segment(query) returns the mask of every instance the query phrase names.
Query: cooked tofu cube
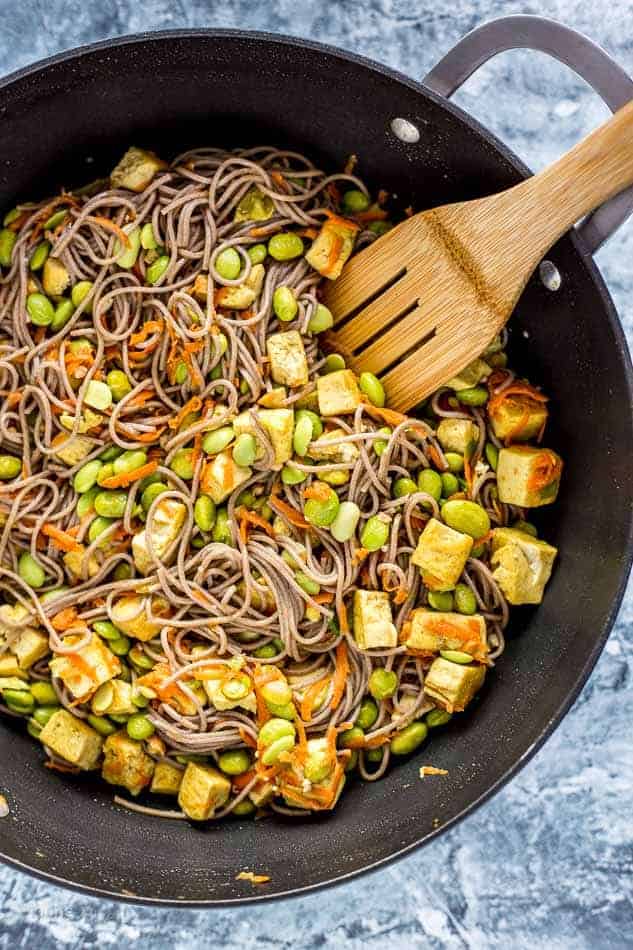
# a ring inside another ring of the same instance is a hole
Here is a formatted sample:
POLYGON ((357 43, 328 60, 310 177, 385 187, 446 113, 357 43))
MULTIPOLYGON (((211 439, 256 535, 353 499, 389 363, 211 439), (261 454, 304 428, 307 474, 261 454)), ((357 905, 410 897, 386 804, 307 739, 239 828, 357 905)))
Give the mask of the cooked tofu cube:
POLYGON ((71 280, 70 274, 64 265, 59 259, 52 257, 48 257, 44 265, 42 279, 42 285, 45 293, 50 297, 57 297, 62 296, 70 284, 71 280))
POLYGON ((424 683, 424 691, 436 704, 450 713, 463 711, 481 687, 485 678, 485 665, 461 665, 439 657, 433 661, 426 675, 424 683))
POLYGON ((110 177, 113 188, 124 188, 136 192, 142 192, 151 182, 158 171, 166 168, 167 164, 152 152, 135 147, 131 147, 127 151, 112 172, 110 177))
MULTIPOLYGON (((152 670, 137 679, 136 685, 151 690, 158 699, 174 708, 183 715, 193 715, 198 711, 193 701, 176 682, 163 686, 164 682, 171 677, 172 672, 167 662, 159 662, 152 670)), ((189 689, 192 684, 186 684, 189 689)))
POLYGON ((95 448, 95 443, 92 439, 78 435, 70 438, 63 433, 59 433, 54 438, 51 446, 55 449, 54 456, 69 467, 73 467, 83 460, 95 448))
POLYGON ((444 451, 455 452, 464 455, 473 450, 479 437, 479 427, 470 420, 462 419, 443 419, 438 426, 436 435, 444 451))
POLYGON ((126 594, 115 601, 112 606, 110 615, 112 623, 126 635, 145 642, 158 636, 166 620, 149 619, 150 610, 153 618, 164 617, 168 614, 168 604, 162 597, 144 597, 137 594, 126 594))
POLYGON ((521 531, 509 528, 495 528, 492 534, 492 550, 491 563, 495 579, 509 602, 514 605, 527 604, 539 604, 542 600, 545 586, 551 575, 553 564, 557 554, 556 548, 521 531))
POLYGON ((447 650, 464 652, 481 661, 485 660, 488 653, 485 618, 477 613, 469 616, 452 612, 440 612, 422 608, 418 608, 412 612, 410 619, 411 626, 403 642, 408 649, 428 655, 447 650))
POLYGON ((263 807, 271 801, 275 794, 275 787, 271 782, 263 781, 258 781, 251 790, 248 796, 253 804, 257 807, 263 807))
POLYGON ((35 663, 47 655, 49 651, 49 642, 48 635, 38 629, 29 627, 23 630, 12 649, 15 654, 21 669, 27 670, 35 663))
POLYGON ((285 407, 285 401, 287 397, 287 392, 284 386, 276 387, 265 393, 258 399, 258 403, 261 407, 269 409, 279 409, 285 407))
POLYGON ((186 768, 178 794, 178 803, 181 808, 190 819, 198 821, 204 821, 210 818, 217 809, 222 807, 228 800, 231 788, 231 782, 215 768, 190 761, 186 768))
MULTIPOLYGON (((223 678, 201 678, 203 679, 203 686, 206 694, 209 700, 217 710, 222 711, 239 707, 246 709, 248 711, 255 713, 257 708, 256 697, 251 684, 247 692, 239 698, 231 698, 222 690, 223 678)), ((243 682, 246 688, 250 682, 250 678, 245 674, 239 674, 238 679, 243 682)))
POLYGON ((274 203, 272 199, 259 190, 256 186, 252 186, 240 200, 234 214, 234 222, 253 221, 261 221, 270 219, 274 212, 274 203))
MULTIPOLYGON (((282 465, 292 457, 293 449, 294 413, 292 409, 280 408, 282 409, 259 409, 256 413, 256 417, 259 423, 269 436, 274 452, 274 465, 282 465)), ((246 411, 236 417, 233 423, 233 427, 236 437, 243 433, 249 433, 256 437, 257 435, 250 412, 246 411)), ((264 447, 258 443, 257 459, 261 458, 264 454, 264 447)))
POLYGON ((302 336, 295 330, 270 335, 267 339, 266 343, 270 366, 272 379, 277 383, 293 388, 304 386, 308 381, 308 366, 302 336))
POLYGON ((41 731, 39 737, 40 741, 54 753, 73 765, 83 770, 90 770, 96 767, 102 751, 103 739, 95 730, 82 720, 77 718, 65 709, 61 709, 52 715, 48 722, 41 731))
POLYGON ((473 539, 469 536, 454 530, 436 519, 432 518, 427 523, 418 540, 418 544, 411 558, 412 563, 419 567, 425 585, 435 591, 451 590, 456 584, 463 570, 473 545, 473 539))
POLYGON ((263 264, 252 265, 249 275, 242 284, 235 286, 223 286, 215 292, 215 304, 228 309, 243 310, 251 306, 261 292, 265 275, 265 269, 263 264))
POLYGON ((360 590, 354 591, 353 610, 353 627, 355 639, 361 649, 391 648, 397 646, 397 632, 392 620, 391 604, 388 593, 380 591, 360 590))
POLYGON ((504 503, 525 507, 537 507, 554 502, 557 496, 563 464, 561 458, 553 450, 520 445, 514 445, 500 450, 497 468, 497 480, 499 500, 504 503))
MULTIPOLYGON (((69 574, 76 579, 83 579, 82 569, 84 564, 85 556, 85 547, 81 545, 82 550, 76 550, 68 552, 63 555, 63 560, 69 574)), ((96 575, 100 568, 99 562, 93 554, 88 558, 87 565, 87 577, 92 577, 96 575)))
POLYGON ((0 655, 0 678, 9 677, 17 677, 21 680, 27 680, 28 678, 26 672, 19 667, 17 659, 13 653, 7 653, 0 655))
MULTIPOLYGON (((85 409, 80 415, 79 419, 78 432, 85 435, 90 429, 96 428, 103 422, 104 418, 101 414, 97 413, 90 409, 85 409)), ((65 413, 60 416, 60 424, 67 430, 72 431, 75 421, 75 416, 71 414, 65 413)))
POLYGON ((462 370, 455 377, 448 381, 446 385, 457 392, 466 389, 472 388, 476 386, 485 378, 491 374, 492 370, 489 364, 479 357, 462 370))
POLYGON ((150 784, 154 771, 154 760, 145 752, 142 742, 131 739, 124 730, 110 736, 105 740, 103 748, 104 758, 102 769, 102 776, 109 784, 121 786, 127 789, 131 795, 136 796, 150 784))
POLYGON ((317 390, 320 414, 325 417, 341 415, 354 412, 361 402, 361 396, 356 377, 351 369, 339 370, 317 378, 317 390))
POLYGON ((201 477, 201 490, 212 498, 215 503, 219 504, 229 497, 236 489, 251 477, 253 470, 249 467, 243 467, 236 464, 230 451, 226 450, 219 453, 204 464, 201 477))
POLYGON ((120 679, 116 679, 104 684, 97 690, 92 699, 92 708, 94 713, 98 715, 107 715, 120 716, 131 715, 139 711, 132 700, 133 691, 132 684, 120 679))
POLYGON ((311 442, 309 448, 309 455, 312 459, 328 461, 339 463, 352 463, 358 458, 359 452, 357 445, 352 442, 343 442, 339 444, 332 444, 349 434, 342 429, 336 428, 328 432, 323 433, 319 438, 311 442))
POLYGON ((49 652, 49 646, 48 635, 36 625, 25 623, 26 619, 30 617, 30 612, 19 603, 12 606, 4 603, 0 608, 0 649, 4 644, 16 658, 19 669, 26 670, 49 652))
POLYGON ((547 420, 548 412, 545 404, 522 394, 508 396, 497 405, 493 404, 489 408, 489 416, 494 433, 498 439, 508 442, 525 442, 535 437, 543 430, 547 420))
POLYGON ((178 537, 185 520, 187 510, 185 505, 175 499, 169 498, 163 501, 159 501, 152 515, 151 524, 147 524, 144 529, 132 537, 132 549, 135 565, 142 574, 147 574, 155 569, 155 559, 164 564, 168 564, 172 557, 171 546, 178 537), (150 554, 147 535, 150 529, 153 556, 150 554))
POLYGON ((321 229, 305 256, 308 263, 321 274, 330 279, 334 279, 339 276, 345 263, 353 251, 356 235, 360 227, 352 221, 330 214, 321 229))
POLYGON ((178 794, 184 773, 184 771, 166 762, 160 762, 155 765, 150 791, 155 794, 172 795, 176 796, 178 794))
POLYGON ((194 284, 191 290, 191 295, 199 302, 203 304, 207 302, 208 288, 208 274, 202 273, 195 278, 194 284))
MULTIPOLYGON (((76 699, 86 699, 103 683, 119 675, 121 671, 121 664, 118 658, 110 651, 96 634, 92 634, 88 644, 75 653, 55 656, 50 663, 50 668, 53 675, 61 680, 76 699)), ((83 637, 83 635, 71 635, 64 638, 64 645, 69 646, 80 642, 83 637)))

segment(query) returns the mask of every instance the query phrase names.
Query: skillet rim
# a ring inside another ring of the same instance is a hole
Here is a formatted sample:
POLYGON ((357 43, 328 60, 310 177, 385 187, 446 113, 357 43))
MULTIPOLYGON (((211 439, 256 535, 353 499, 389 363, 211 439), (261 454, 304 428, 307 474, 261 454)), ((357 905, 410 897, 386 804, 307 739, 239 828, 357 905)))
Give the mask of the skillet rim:
MULTIPOLYGON (((382 869, 429 843, 470 814, 491 798, 527 764, 559 725, 576 700, 595 666, 613 627, 623 599, 633 560, 633 506, 628 511, 627 548, 620 566, 617 591, 593 647, 573 685, 546 724, 521 756, 484 792, 444 824, 398 850, 362 867, 317 883, 289 889, 273 894, 260 893, 227 899, 187 900, 139 896, 84 884, 34 868, 0 851, 0 861, 10 867, 46 882, 66 888, 86 896, 104 898, 142 906, 206 909, 241 906, 304 896, 382 869)), ((128 34, 69 49, 37 61, 0 78, 0 96, 11 85, 34 77, 52 67, 70 62, 103 50, 177 39, 235 39, 268 42, 322 53, 374 72, 408 87, 417 94, 426 97, 445 109, 488 143, 525 179, 532 174, 528 166, 488 129, 453 102, 399 71, 370 58, 324 43, 285 34, 227 28, 187 28, 128 34)), ((613 332, 628 391, 628 415, 633 424, 633 365, 625 334, 612 298, 592 255, 587 250, 574 228, 568 234, 576 252, 596 285, 604 305, 604 315, 613 332)))

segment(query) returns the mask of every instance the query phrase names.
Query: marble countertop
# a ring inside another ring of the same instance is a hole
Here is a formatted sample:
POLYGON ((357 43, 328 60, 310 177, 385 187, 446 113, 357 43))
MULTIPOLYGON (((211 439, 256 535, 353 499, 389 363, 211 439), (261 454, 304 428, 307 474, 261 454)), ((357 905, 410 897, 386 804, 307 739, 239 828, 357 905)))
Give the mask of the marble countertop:
MULTIPOLYGON (((7 868, 0 868, 0 947, 72 948, 141 946, 173 950, 192 946, 231 950, 325 948, 531 948, 590 950, 633 947, 633 750, 630 738, 633 715, 633 589, 631 585, 614 629, 596 669, 569 715, 534 760, 495 798, 427 848, 374 875, 309 897, 248 908, 206 912, 148 909, 80 896, 42 883, 7 868)), ((322 40, 379 59, 414 77, 421 77, 462 35, 486 19, 510 13, 541 13, 588 33, 633 74, 633 3, 629 0, 587 3, 579 0, 535 0, 521 4, 506 0, 274 0, 144 0, 20 0, 0 0, 0 75, 60 50, 112 36, 147 30, 200 26, 264 29, 322 40)), ((581 80, 543 55, 514 52, 497 57, 466 84, 457 101, 503 139, 536 170, 555 157, 607 116, 607 110, 581 80)), ((633 335, 633 220, 597 256, 631 342, 633 335)))

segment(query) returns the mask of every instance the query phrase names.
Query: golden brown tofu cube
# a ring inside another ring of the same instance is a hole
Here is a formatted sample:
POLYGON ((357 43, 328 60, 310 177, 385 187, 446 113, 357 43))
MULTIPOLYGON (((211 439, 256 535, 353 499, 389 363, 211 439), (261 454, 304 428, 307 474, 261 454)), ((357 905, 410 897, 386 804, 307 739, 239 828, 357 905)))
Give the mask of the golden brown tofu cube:
POLYGON ((317 390, 320 414, 325 417, 341 415, 354 412, 361 402, 361 396, 356 377, 352 370, 342 369, 317 378, 317 390))
POLYGON ((545 404, 531 398, 527 395, 519 394, 508 396, 497 405, 492 405, 489 409, 489 416, 493 430, 498 439, 508 442, 525 442, 535 437, 543 430, 547 420, 548 412, 545 404))
POLYGON ((183 777, 178 796, 178 802, 181 808, 190 819, 197 821, 204 821, 213 816, 214 812, 228 801, 231 787, 230 781, 215 768, 197 763, 190 762, 187 766, 183 777))
MULTIPOLYGON (((88 643, 75 653, 55 656, 50 663, 50 668, 53 675, 61 680, 75 698, 82 699, 87 698, 103 683, 119 675, 121 671, 121 664, 118 658, 110 651, 96 634, 92 634, 88 643)), ((64 637, 64 644, 68 646, 78 643, 83 639, 83 634, 64 637)))
POLYGON ((355 461, 359 454, 359 450, 354 442, 340 442, 348 434, 342 428, 336 428, 328 432, 324 433, 311 443, 309 447, 309 456, 318 461, 328 461, 340 463, 350 463, 355 461))
POLYGON ((17 659, 17 663, 20 669, 25 670, 49 653, 49 646, 48 635, 31 620, 29 611, 17 602, 15 605, 3 604, 0 608, 0 649, 4 644, 17 659))
POLYGON ((70 284, 71 280, 70 274, 62 262, 56 258, 52 257, 48 257, 43 267, 42 285, 45 293, 50 297, 57 297, 63 295, 70 284))
POLYGON ((514 445, 500 450, 497 468, 497 481, 499 500, 504 503, 525 507, 537 507, 555 502, 557 496, 563 464, 561 459, 554 450, 521 445, 514 445))
POLYGON ((175 499, 169 498, 163 501, 159 501, 152 515, 151 524, 147 524, 145 528, 132 537, 132 548, 135 565, 142 574, 147 574, 155 569, 155 559, 159 562, 164 564, 168 563, 167 558, 171 559, 170 549, 173 543, 179 535, 185 520, 187 510, 185 505, 175 499), (152 549, 154 557, 150 555, 148 536, 148 530, 151 534, 152 549))
POLYGON ((397 646, 397 631, 392 619, 391 603, 388 593, 380 591, 361 590, 357 589, 354 593, 353 606, 353 627, 355 640, 361 649, 391 648, 397 646))
POLYGON ((76 550, 70 551, 63 555, 63 560, 68 572, 72 578, 80 579, 84 579, 83 569, 87 568, 85 578, 94 577, 98 572, 100 568, 99 563, 93 554, 86 561, 85 554, 85 547, 81 545, 82 550, 76 550))
POLYGON ((215 305, 234 310, 245 310, 253 304, 261 291, 265 275, 265 267, 261 264, 257 264, 252 267, 248 277, 242 284, 235 286, 224 286, 215 291, 215 305))
MULTIPOLYGON (((269 437, 274 453, 274 465, 282 465, 292 457, 293 449, 294 413, 292 409, 280 408, 282 409, 261 409, 257 411, 256 416, 257 420, 269 437)), ((257 440, 257 433, 250 412, 246 411, 236 417, 232 424, 236 437, 244 433, 252 434, 257 440)), ((264 447, 258 441, 257 459, 264 456, 264 447)))
POLYGON ((164 599, 156 596, 150 597, 137 594, 126 594, 112 603, 111 614, 112 623, 127 636, 146 642, 158 636, 166 621, 166 615, 168 611, 168 604, 164 599))
POLYGON ((479 436, 479 427, 470 420, 460 419, 443 419, 438 426, 436 435, 444 451, 458 453, 464 456, 475 447, 479 436))
POLYGON ((157 172, 167 167, 166 163, 152 152, 131 146, 111 173, 111 183, 113 188, 124 188, 138 193, 142 191, 150 184, 157 172))
POLYGON ((412 563, 420 568, 424 583, 432 590, 440 591, 454 588, 463 570, 473 545, 473 538, 454 530, 436 519, 432 518, 427 523, 419 538, 417 546, 411 558, 412 563))
POLYGON ((130 738, 124 730, 108 737, 105 741, 103 746, 104 758, 102 769, 102 777, 110 784, 125 787, 134 797, 150 784, 154 770, 154 760, 146 754, 142 743, 130 738))
POLYGON ((69 467, 72 467, 82 461, 93 449, 96 443, 91 439, 80 435, 70 438, 64 433, 59 432, 54 438, 51 443, 53 448, 55 449, 54 456, 69 467))
POLYGON ((0 656, 0 677, 17 677, 22 680, 28 679, 26 672, 19 667, 17 659, 13 653, 6 653, 1 655, 0 656))
POLYGON ((65 709, 61 709, 52 715, 48 722, 41 731, 39 737, 40 741, 54 753, 73 765, 85 770, 90 770, 96 767, 102 750, 103 740, 95 730, 82 720, 77 718, 65 709))
POLYGON ((47 635, 40 630, 28 627, 22 632, 13 646, 13 651, 17 657, 18 663, 21 669, 27 670, 35 663, 47 655, 49 651, 49 640, 47 635))
POLYGON ((432 664, 427 673, 424 684, 424 691, 436 704, 450 713, 463 711, 481 687, 485 678, 485 665, 461 665, 439 657, 432 664))
POLYGON ((219 504, 230 496, 237 488, 251 477, 253 470, 249 467, 243 467, 236 464, 230 451, 226 450, 219 453, 204 464, 201 477, 201 490, 212 498, 215 503, 219 504))
POLYGON ((171 677, 171 670, 167 662, 159 662, 151 671, 138 678, 136 685, 151 690, 162 701, 172 706, 183 715, 194 715, 197 711, 195 703, 180 687, 177 682, 165 687, 164 682, 171 677))
POLYGON ((259 781, 255 785, 251 790, 249 794, 249 798, 256 807, 263 807, 271 801, 275 794, 275 787, 271 782, 259 781))
POLYGON ((234 222, 253 221, 259 221, 268 220, 274 214, 274 203, 272 199, 259 190, 256 186, 252 186, 240 200, 234 214, 234 222))
POLYGON ((178 794, 184 773, 184 771, 166 762, 160 762, 155 765, 150 791, 156 794, 171 795, 175 796, 178 794))
POLYGON ((270 363, 271 377, 275 382, 290 388, 297 388, 306 385, 309 377, 307 360, 302 336, 295 330, 270 335, 266 341, 267 352, 270 363))
POLYGON ((484 660, 488 653, 485 618, 477 614, 467 616, 458 613, 433 611, 425 608, 418 608, 412 612, 410 620, 411 626, 404 640, 407 649, 427 655, 449 650, 467 653, 479 660, 484 660))
POLYGON ((330 279, 334 279, 339 276, 345 263, 352 253, 359 226, 351 221, 331 214, 325 222, 316 238, 305 256, 308 263, 321 274, 330 279))
POLYGON ((507 599, 513 605, 542 603, 545 586, 551 575, 553 564, 557 554, 556 548, 521 531, 508 528, 496 528, 493 532, 491 565, 493 569, 493 575, 507 599))

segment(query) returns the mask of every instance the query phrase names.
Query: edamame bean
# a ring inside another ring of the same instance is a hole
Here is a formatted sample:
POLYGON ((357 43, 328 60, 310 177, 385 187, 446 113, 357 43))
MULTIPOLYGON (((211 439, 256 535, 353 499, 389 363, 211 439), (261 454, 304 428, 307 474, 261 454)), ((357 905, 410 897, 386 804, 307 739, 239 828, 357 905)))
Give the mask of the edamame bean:
POLYGON ((359 378, 359 389, 365 394, 372 404, 378 407, 383 407, 385 404, 385 391, 379 379, 373 374, 369 372, 362 372, 359 378))
POLYGON ((520 531, 533 537, 537 539, 538 533, 536 526, 529 522, 520 519, 515 522, 512 526, 514 529, 520 531))
POLYGON ((10 480, 18 476, 22 469, 22 459, 9 455, 0 455, 0 480, 5 481, 10 480))
POLYGON ((262 685, 261 694, 265 702, 268 706, 283 707, 292 702, 292 691, 287 681, 283 678, 279 678, 262 685))
POLYGON ((213 265, 218 275, 222 278, 228 280, 234 280, 238 278, 242 266, 242 262, 239 252, 232 247, 228 247, 221 251, 215 259, 213 265))
POLYGON ((140 643, 136 643, 130 650, 128 656, 128 660, 135 668, 148 671, 152 669, 154 665, 154 662, 144 651, 140 643))
POLYGON ((471 615, 476 613, 477 609, 477 601, 472 589, 465 584, 456 584, 454 592, 454 597, 455 609, 460 613, 466 615, 471 615))
POLYGON ((141 505, 146 514, 147 513, 153 501, 162 493, 169 490, 169 488, 167 484, 160 482, 156 482, 148 485, 144 490, 141 497, 141 505))
POLYGON ((320 592, 320 585, 303 572, 299 571, 295 573, 295 580, 300 587, 309 595, 314 596, 320 592))
POLYGON ((110 445, 103 451, 102 451, 98 457, 102 462, 113 462, 117 458, 123 454, 124 450, 114 445, 110 445))
POLYGON ((397 755, 406 755, 411 753, 417 749, 427 737, 428 731, 427 725, 423 722, 417 721, 412 723, 401 731, 391 740, 390 747, 392 754, 397 755))
POLYGON ((305 409, 299 409, 295 415, 295 420, 297 424, 301 419, 305 418, 309 419, 312 424, 312 432, 311 439, 318 439, 323 432, 323 424, 319 416, 313 411, 305 409))
POLYGON ((145 713, 135 713, 127 720, 126 729, 128 734, 133 740, 142 741, 148 739, 154 734, 155 728, 145 713))
POLYGON ((466 665, 472 663, 473 657, 469 654, 461 651, 451 650, 440 651, 440 656, 446 660, 461 665, 466 665))
POLYGON ((35 589, 42 587, 45 582, 45 571, 39 563, 29 552, 25 551, 20 556, 18 562, 18 573, 22 580, 29 586, 35 589))
POLYGON ((359 749, 352 749, 348 758, 347 762, 344 767, 345 774, 354 770, 358 766, 359 753, 359 749))
POLYGON ((494 444, 490 443, 486 443, 485 448, 485 455, 488 462, 493 471, 497 471, 498 460, 499 454, 499 450, 494 444))
POLYGON ((293 448, 295 453, 303 458, 307 453, 309 445, 313 437, 313 424, 312 420, 309 416, 305 414, 296 418, 293 436, 293 448))
POLYGON ((370 205, 370 199, 366 194, 358 189, 350 189, 343 194, 342 203, 343 210, 349 214, 357 214, 366 211, 370 205))
POLYGON ((2 692, 2 698, 6 706, 12 711, 16 713, 26 715, 33 712, 35 705, 33 697, 28 688, 24 690, 4 689, 2 692))
POLYGON ((114 475, 113 463, 106 463, 102 465, 102 466, 97 476, 97 485, 102 486, 105 481, 106 481, 114 475))
POLYGON ((460 403, 471 406, 482 406, 488 401, 488 390, 482 386, 477 386, 475 387, 461 390, 456 392, 456 396, 460 403))
POLYGON ((372 672, 369 678, 368 685, 369 691, 374 698, 379 701, 390 697, 395 693, 398 683, 398 678, 394 671, 383 668, 376 668, 372 672))
POLYGON ((53 320, 50 325, 52 330, 55 332, 63 328, 71 317, 75 308, 71 300, 64 298, 56 304, 53 320))
POLYGON ((258 659, 270 659, 276 656, 278 652, 272 644, 266 644, 261 646, 254 651, 253 656, 258 659))
POLYGON ((320 303, 316 307, 314 312, 309 321, 307 329, 309 333, 318 334, 324 332, 332 327, 334 322, 332 313, 327 307, 320 303))
POLYGON ((294 741, 296 733, 294 725, 285 719, 276 718, 272 718, 261 727, 258 738, 258 744, 262 747, 268 746, 279 739, 285 737, 290 737, 294 741))
POLYGON ((126 562, 122 562, 116 565, 114 572, 114 579, 117 581, 130 579, 133 573, 132 568, 130 564, 126 562))
POLYGON ((459 482, 455 475, 449 472, 445 472, 441 474, 442 490, 442 497, 449 497, 459 491, 459 482))
POLYGON ((384 756, 383 748, 379 747, 365 750, 365 760, 374 763, 381 763, 384 756))
POLYGON ((122 518, 127 504, 128 496, 126 492, 122 491, 102 491, 94 498, 94 507, 97 514, 103 517, 114 519, 122 518))
POLYGON ((33 717, 38 724, 42 727, 46 725, 50 719, 60 708, 59 704, 48 706, 41 706, 33 711, 33 717))
POLYGON ((216 508, 215 504, 210 496, 206 494, 202 494, 198 496, 194 505, 194 519, 196 524, 200 530, 206 533, 211 531, 215 523, 216 515, 216 508))
POLYGON ((458 474, 464 470, 464 459, 461 454, 453 452, 445 452, 445 457, 451 473, 458 474))
POLYGON ((415 481, 407 477, 400 477, 393 483, 393 492, 395 498, 400 498, 414 493, 418 491, 418 487, 415 481))
POLYGON ((233 459, 238 466, 246 468, 250 466, 255 462, 257 455, 257 443, 255 437, 249 433, 242 433, 237 438, 232 451, 232 455, 233 459))
MULTIPOLYGON (((74 285, 71 291, 71 299, 75 308, 78 308, 93 290, 93 282, 89 281, 81 281, 74 285)), ((85 308, 85 312, 89 312, 92 308, 92 302, 85 308)))
POLYGON ((55 315, 55 310, 52 303, 44 294, 38 293, 32 293, 28 295, 26 302, 26 308, 30 318, 31 323, 37 326, 47 326, 51 324, 55 315))
POLYGON ((304 249, 303 242, 299 236, 291 232, 282 232, 272 236, 268 242, 268 252, 272 258, 278 261, 284 261, 293 259, 302 255, 304 249))
POLYGON ((266 747, 261 757, 262 763, 266 766, 274 765, 278 760, 280 755, 284 752, 290 751, 295 746, 295 739, 289 736, 283 736, 266 747))
POLYGON ((100 516, 92 521, 88 529, 88 538, 90 542, 96 541, 100 536, 102 534, 115 523, 113 520, 100 516))
POLYGON ((364 737, 364 730, 358 726, 355 726, 340 733, 338 739, 338 744, 340 748, 352 748, 361 744, 364 737))
POLYGON ((202 448, 205 453, 211 455, 215 455, 222 451, 233 441, 235 434, 232 426, 225 426, 207 433, 202 440, 202 448))
POLYGON ((87 717, 87 723, 101 735, 106 737, 114 734, 117 730, 116 725, 109 719, 103 716, 98 716, 90 713, 87 717))
POLYGON ((180 448, 173 455, 169 464, 170 469, 183 480, 190 480, 193 478, 195 469, 194 462, 194 450, 191 448, 180 448))
POLYGON ((276 288, 273 294, 273 310, 278 319, 283 322, 290 322, 296 317, 298 309, 298 304, 295 296, 292 290, 286 286, 281 286, 276 288))
POLYGON ((79 494, 83 494, 91 489, 97 482, 97 477, 103 466, 101 462, 97 459, 93 459, 82 466, 76 473, 73 480, 73 486, 75 491, 79 494))
POLYGON ((440 474, 432 469, 428 468, 421 470, 418 475, 418 490, 428 494, 437 501, 439 501, 442 493, 442 480, 440 474))
POLYGON ((188 378, 189 374, 187 364, 183 361, 179 361, 176 367, 174 375, 174 380, 177 385, 183 385, 188 378))
POLYGON ((335 353, 334 354, 330 354, 326 357, 323 369, 323 374, 327 374, 341 370, 346 368, 346 363, 344 358, 341 354, 335 353))
POLYGON ((356 725, 365 731, 369 730, 374 724, 378 717, 378 709, 375 702, 370 699, 364 699, 361 704, 358 716, 356 720, 356 725))
POLYGON ((215 542, 232 545, 232 537, 230 524, 226 508, 223 507, 216 510, 216 521, 212 533, 212 537, 215 542))
POLYGON ((65 221, 68 212, 63 209, 52 214, 46 221, 43 226, 44 231, 53 230, 65 221))
POLYGON ((50 681, 36 681, 31 686, 31 692, 35 700, 38 705, 50 706, 58 703, 57 695, 50 681))
POLYGON ((9 229, 5 228, 0 231, 0 265, 7 268, 11 266, 12 253, 17 239, 17 233, 9 229))
POLYGON ((318 527, 327 527, 332 524, 339 510, 340 504, 337 493, 324 482, 314 482, 310 487, 310 496, 304 506, 304 517, 309 523, 318 527))
POLYGON ((112 653, 116 656, 125 656, 130 652, 131 642, 126 636, 122 636, 119 638, 109 642, 109 646, 112 653))
POLYGON ((6 213, 3 219, 3 225, 7 227, 21 216, 23 212, 23 207, 17 206, 12 209, 6 213))
POLYGON ((429 729, 430 728, 435 728, 443 725, 451 721, 452 715, 445 710, 438 708, 436 708, 429 711, 424 719, 429 729))
POLYGON ((103 621, 95 621, 92 625, 95 632, 102 638, 109 641, 113 641, 121 638, 122 634, 120 630, 109 620, 103 621))
POLYGON ((123 474, 135 471, 143 466, 147 463, 147 453, 141 450, 127 450, 113 461, 113 471, 115 475, 123 474))
POLYGON ((32 272, 40 270, 43 266, 50 253, 51 245, 49 241, 46 240, 39 243, 34 251, 29 262, 29 267, 32 272))
POLYGON ((380 515, 374 515, 369 518, 362 529, 360 540, 362 547, 371 552, 379 550, 386 544, 389 537, 391 522, 380 515))
POLYGON ((393 228, 393 224, 391 222, 384 220, 369 222, 368 229, 377 235, 377 236, 381 236, 389 231, 393 228))
POLYGON ((114 369, 109 372, 106 377, 106 381, 111 390, 114 401, 117 402, 124 398, 131 391, 132 387, 126 374, 122 370, 114 369))
MULTIPOLYGON (((376 439, 373 443, 373 448, 376 455, 380 457, 388 447, 388 440, 376 439)), ((388 427, 381 427, 378 432, 388 437, 392 436, 392 430, 388 427)))
POLYGON ((449 612, 453 610, 453 594, 449 591, 445 592, 429 591, 427 599, 430 606, 435 610, 449 612))
POLYGON ((247 252, 252 264, 255 265, 263 262, 267 255, 267 250, 266 245, 260 243, 252 246, 247 250, 247 252))
POLYGON ((298 469, 290 464, 289 464, 282 467, 281 478, 282 482, 287 485, 294 485, 299 484, 307 478, 307 474, 298 469))
POLYGON ((231 812, 231 815, 237 817, 247 817, 253 815, 256 811, 256 807, 249 799, 243 799, 235 804, 231 812))
POLYGON ((162 255, 147 268, 146 273, 146 282, 152 286, 158 283, 169 267, 170 259, 168 255, 162 255))
POLYGON ((236 776, 244 773, 250 768, 251 762, 251 758, 245 750, 241 749, 236 749, 223 752, 218 756, 218 763, 220 770, 226 774, 236 776))
POLYGON ((141 245, 144 250, 156 250, 158 246, 158 243, 154 234, 152 222, 147 222, 142 228, 140 234, 140 241, 141 245))
POLYGON ((361 514, 359 506, 353 502, 345 501, 340 504, 337 514, 330 526, 330 532, 335 539, 341 543, 350 540, 355 533, 361 514))
POLYGON ((482 506, 474 502, 463 499, 454 499, 446 502, 442 507, 441 512, 444 522, 450 527, 465 534, 469 535, 475 539, 479 539, 488 533, 490 529, 490 520, 488 514, 482 506))

